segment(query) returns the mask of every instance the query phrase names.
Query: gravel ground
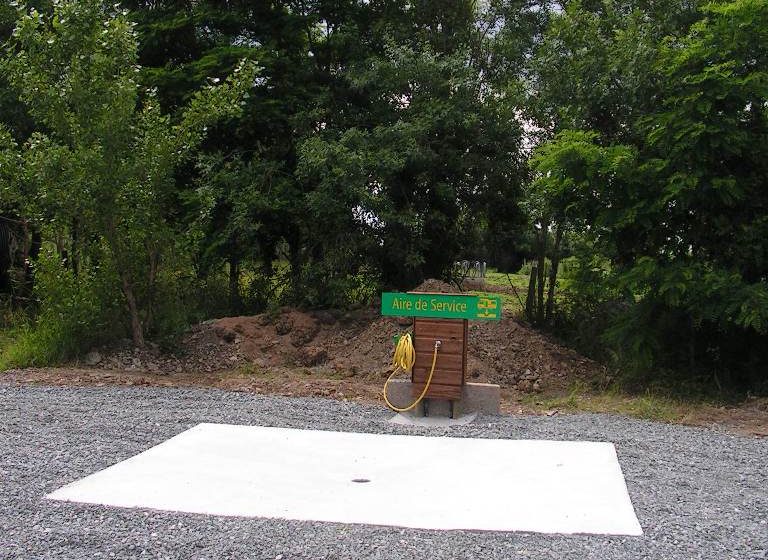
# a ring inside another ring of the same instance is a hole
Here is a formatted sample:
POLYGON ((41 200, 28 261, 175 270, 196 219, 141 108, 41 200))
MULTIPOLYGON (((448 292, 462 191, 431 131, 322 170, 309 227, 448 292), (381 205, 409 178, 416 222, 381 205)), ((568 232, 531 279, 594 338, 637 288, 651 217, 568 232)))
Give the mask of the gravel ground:
POLYGON ((208 560, 228 559, 359 558, 400 559, 482 558, 613 559, 768 559, 768 439, 745 438, 711 430, 653 423, 607 415, 575 415, 548 417, 512 416, 480 419, 473 425, 442 430, 392 426, 386 422, 390 415, 384 408, 322 399, 289 399, 215 390, 97 387, 83 389, 0 385, 0 559, 161 558, 208 560), (201 422, 214 422, 381 433, 411 433, 462 437, 597 440, 614 442, 639 520, 646 534, 641 537, 618 537, 465 531, 445 532, 343 524, 220 517, 139 510, 118 509, 43 500, 42 496, 65 484, 134 455, 201 422))

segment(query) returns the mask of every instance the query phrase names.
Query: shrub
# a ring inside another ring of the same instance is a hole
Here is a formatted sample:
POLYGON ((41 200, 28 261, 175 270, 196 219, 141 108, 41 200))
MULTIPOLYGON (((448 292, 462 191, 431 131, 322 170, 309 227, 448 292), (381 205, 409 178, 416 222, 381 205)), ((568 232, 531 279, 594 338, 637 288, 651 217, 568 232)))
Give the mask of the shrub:
POLYGON ((41 254, 36 267, 36 278, 35 295, 40 303, 39 312, 35 320, 16 327, 13 340, 0 361, 1 368, 48 365, 71 358, 95 345, 126 334, 124 324, 120 321, 121 311, 118 298, 112 289, 115 272, 108 264, 81 269, 78 274, 63 264, 54 250, 46 248, 41 254))

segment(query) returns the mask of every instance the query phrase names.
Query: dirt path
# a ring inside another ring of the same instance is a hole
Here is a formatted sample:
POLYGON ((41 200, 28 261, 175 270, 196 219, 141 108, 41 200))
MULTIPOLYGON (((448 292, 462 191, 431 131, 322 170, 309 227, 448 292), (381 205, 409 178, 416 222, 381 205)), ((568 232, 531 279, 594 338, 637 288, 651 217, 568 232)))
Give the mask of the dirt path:
MULTIPOLYGON (((324 397, 332 399, 384 404, 381 395, 382 380, 350 376, 342 377, 321 376, 306 369, 273 368, 266 372, 245 366, 234 370, 205 373, 174 373, 166 375, 133 371, 74 368, 31 368, 0 373, 0 382, 19 385, 99 386, 208 387, 232 391, 300 397, 324 397)), ((513 415, 552 415, 576 412, 601 412, 643 417, 694 426, 719 427, 741 435, 768 437, 768 399, 751 399, 738 406, 725 407, 706 404, 679 403, 674 409, 667 409, 663 416, 648 413, 649 407, 663 406, 647 402, 648 396, 639 397, 589 394, 567 395, 558 390, 533 396, 513 389, 502 389, 502 413, 513 415)))

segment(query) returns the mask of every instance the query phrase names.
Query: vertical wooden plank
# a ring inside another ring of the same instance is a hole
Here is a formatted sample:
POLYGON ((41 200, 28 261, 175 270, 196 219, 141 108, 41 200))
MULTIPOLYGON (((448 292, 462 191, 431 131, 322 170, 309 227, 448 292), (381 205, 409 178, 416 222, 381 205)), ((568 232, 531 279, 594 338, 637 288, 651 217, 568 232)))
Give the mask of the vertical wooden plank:
POLYGON ((463 322, 463 347, 462 372, 462 376, 461 383, 463 386, 466 381, 467 359, 468 337, 468 320, 464 319, 463 322))

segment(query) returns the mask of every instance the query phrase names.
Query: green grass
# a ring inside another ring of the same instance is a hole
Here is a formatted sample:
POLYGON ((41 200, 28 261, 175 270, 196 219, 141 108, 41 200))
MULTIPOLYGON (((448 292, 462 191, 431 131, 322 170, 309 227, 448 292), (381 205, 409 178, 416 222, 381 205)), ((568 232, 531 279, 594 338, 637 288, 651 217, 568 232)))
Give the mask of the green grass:
MULTIPOLYGON (((530 267, 528 267, 528 273, 522 272, 508 274, 499 272, 493 269, 488 269, 486 273, 485 281, 488 286, 512 287, 516 290, 517 294, 502 294, 494 292, 473 291, 469 292, 479 296, 489 292, 502 297, 505 312, 513 314, 518 314, 523 313, 528 291, 529 281, 530 267)), ((563 290, 568 284, 569 280, 566 274, 568 268, 563 268, 558 276, 556 285, 555 298, 556 303, 561 298, 563 290)), ((548 276, 546 280, 548 282, 548 276)))
POLYGON ((6 329, 4 330, 0 330, 0 368, 4 369, 3 367, 3 363, 8 350, 13 344, 15 339, 10 330, 6 329))
POLYGON ((552 396, 528 395, 523 398, 523 403, 535 409, 546 410, 558 410, 570 412, 610 413, 663 422, 680 422, 696 408, 708 404, 676 398, 665 394, 648 391, 639 395, 627 394, 614 389, 609 389, 598 393, 590 391, 582 384, 576 384, 567 395, 552 396))
POLYGON ((16 327, 4 333, 4 339, 0 344, 2 348, 0 355, 0 371, 13 368, 24 367, 53 365, 64 359, 71 351, 70 347, 73 343, 73 337, 67 333, 63 333, 55 328, 36 328, 27 325, 16 327))
POLYGON ((518 289, 527 290, 529 279, 528 275, 519 273, 507 274, 498 272, 490 268, 486 273, 485 279, 487 284, 502 286, 509 286, 511 280, 511 284, 518 289))
POLYGON ((267 367, 262 367, 249 363, 238 365, 232 372, 232 375, 245 378, 256 377, 262 380, 271 381, 276 381, 299 378, 308 379, 343 380, 350 378, 350 372, 343 370, 328 369, 323 371, 321 375, 319 375, 309 367, 301 366, 273 368, 267 367))
POLYGON ((16 366, 15 365, 16 356, 17 352, 16 348, 18 344, 29 324, 28 318, 24 312, 13 308, 9 305, 3 303, 0 307, 0 371, 16 366))
POLYGON ((71 324, 61 323, 54 321, 47 321, 40 319, 34 323, 25 312, 19 311, 4 315, 0 328, 0 371, 13 368, 55 365, 68 358, 75 355, 82 350, 81 337, 77 335, 71 324))

